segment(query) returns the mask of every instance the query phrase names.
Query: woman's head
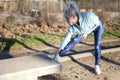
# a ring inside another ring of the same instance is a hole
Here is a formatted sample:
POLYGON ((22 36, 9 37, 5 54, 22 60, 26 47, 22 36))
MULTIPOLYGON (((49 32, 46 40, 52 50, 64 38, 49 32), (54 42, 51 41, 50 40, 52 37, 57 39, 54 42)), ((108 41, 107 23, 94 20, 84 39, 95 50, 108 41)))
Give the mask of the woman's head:
POLYGON ((76 23, 78 18, 77 15, 78 17, 79 12, 78 8, 76 4, 77 3, 72 2, 69 2, 67 5, 67 6, 64 11, 64 16, 69 24, 73 23, 74 21, 76 23))

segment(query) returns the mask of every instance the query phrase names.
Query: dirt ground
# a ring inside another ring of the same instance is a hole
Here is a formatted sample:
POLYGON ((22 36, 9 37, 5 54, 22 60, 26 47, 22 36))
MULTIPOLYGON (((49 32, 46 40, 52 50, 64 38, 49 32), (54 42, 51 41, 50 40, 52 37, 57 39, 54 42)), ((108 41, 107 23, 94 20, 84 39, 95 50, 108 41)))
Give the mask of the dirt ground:
POLYGON ((94 58, 93 56, 80 59, 77 59, 77 60, 73 58, 71 58, 71 61, 66 62, 62 63, 62 65, 63 69, 61 73, 57 74, 55 74, 44 76, 37 79, 40 80, 120 80, 120 52, 116 52, 114 53, 107 53, 101 56, 101 60, 100 65, 102 72, 100 75, 96 75, 94 72, 94 58))
MULTIPOLYGON (((54 74, 41 77, 38 78, 38 80, 120 80, 120 51, 118 52, 102 54, 101 57, 100 65, 102 73, 100 75, 96 75, 94 72, 94 56, 78 59, 77 60, 71 57, 71 61, 69 61, 62 63, 62 68, 63 66, 62 72, 58 74, 54 74)), ((67 55, 71 55, 75 53, 77 54, 89 51, 94 51, 94 46, 90 44, 84 44, 84 43, 80 46, 78 46, 74 47, 74 49, 69 53, 71 54, 67 53, 69 54, 67 55)), ((103 43, 101 44, 101 48, 104 49, 119 47, 120 47, 120 41, 113 41, 115 42, 111 42, 103 43)))

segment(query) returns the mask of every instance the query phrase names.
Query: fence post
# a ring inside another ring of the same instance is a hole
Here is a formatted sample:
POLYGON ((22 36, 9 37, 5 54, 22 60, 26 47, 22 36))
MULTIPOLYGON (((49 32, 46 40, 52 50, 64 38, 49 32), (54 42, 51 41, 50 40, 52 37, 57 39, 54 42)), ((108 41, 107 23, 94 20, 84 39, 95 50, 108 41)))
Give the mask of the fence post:
POLYGON ((61 0, 61 1, 60 5, 61 3, 60 9, 61 13, 63 9, 63 0, 61 0))

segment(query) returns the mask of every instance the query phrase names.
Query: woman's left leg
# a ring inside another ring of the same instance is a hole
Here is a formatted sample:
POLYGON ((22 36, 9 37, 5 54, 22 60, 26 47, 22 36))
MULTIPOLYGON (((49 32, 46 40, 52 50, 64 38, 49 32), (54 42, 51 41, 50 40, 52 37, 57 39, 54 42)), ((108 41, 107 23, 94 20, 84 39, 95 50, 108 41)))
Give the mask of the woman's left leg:
POLYGON ((59 55, 62 56, 73 48, 76 44, 80 42, 82 38, 82 34, 77 34, 74 38, 73 37, 69 43, 68 43, 64 49, 59 52, 59 55))

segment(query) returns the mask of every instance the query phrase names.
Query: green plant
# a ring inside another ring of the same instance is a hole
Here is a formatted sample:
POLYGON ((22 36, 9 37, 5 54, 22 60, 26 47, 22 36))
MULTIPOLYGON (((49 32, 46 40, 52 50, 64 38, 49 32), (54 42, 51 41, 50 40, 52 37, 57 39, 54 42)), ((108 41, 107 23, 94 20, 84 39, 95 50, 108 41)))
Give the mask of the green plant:
POLYGON ((6 16, 6 21, 7 25, 11 26, 12 28, 14 26, 16 22, 16 18, 12 15, 11 15, 7 17, 6 16))

